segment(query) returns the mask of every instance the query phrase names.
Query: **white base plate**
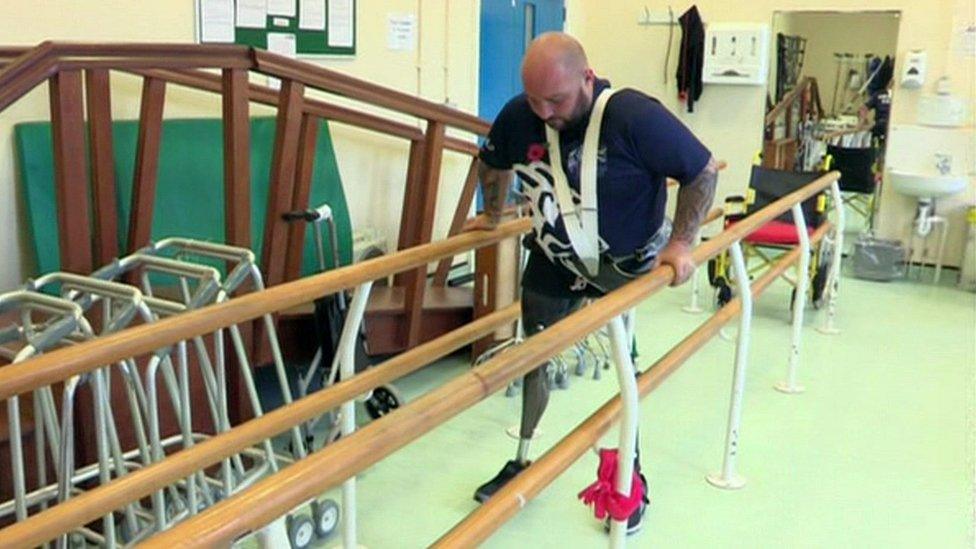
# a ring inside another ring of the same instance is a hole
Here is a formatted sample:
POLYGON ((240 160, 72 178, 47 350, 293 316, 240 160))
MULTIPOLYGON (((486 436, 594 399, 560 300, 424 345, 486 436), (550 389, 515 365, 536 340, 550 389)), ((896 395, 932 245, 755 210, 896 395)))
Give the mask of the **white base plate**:
POLYGON ((737 475, 733 475, 730 479, 726 479, 719 473, 714 473, 706 476, 706 479, 709 484, 722 489, 733 490, 742 488, 746 483, 745 479, 737 475))

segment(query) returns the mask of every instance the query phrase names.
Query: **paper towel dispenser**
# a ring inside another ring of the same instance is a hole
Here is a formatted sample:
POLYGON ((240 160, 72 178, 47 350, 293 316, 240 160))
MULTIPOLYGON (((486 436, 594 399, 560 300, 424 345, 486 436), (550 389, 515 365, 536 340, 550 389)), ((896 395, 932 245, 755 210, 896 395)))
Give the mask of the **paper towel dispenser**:
POLYGON ((702 82, 717 84, 765 85, 769 68, 769 26, 765 24, 747 23, 713 23, 707 25, 706 30, 702 82))

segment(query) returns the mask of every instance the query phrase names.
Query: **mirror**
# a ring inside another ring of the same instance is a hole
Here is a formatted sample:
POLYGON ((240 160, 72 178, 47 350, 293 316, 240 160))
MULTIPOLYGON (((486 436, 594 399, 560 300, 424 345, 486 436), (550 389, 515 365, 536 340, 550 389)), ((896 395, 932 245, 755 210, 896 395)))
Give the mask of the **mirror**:
MULTIPOLYGON (((824 158, 859 156, 869 159, 875 173, 881 173, 891 104, 891 91, 900 14, 896 11, 776 11, 773 17, 773 30, 762 157, 762 166, 787 170, 806 171, 824 170, 824 158)), ((876 201, 872 191, 864 201, 861 213, 869 228, 872 224, 876 201)), ((872 181, 861 182, 861 192, 875 187, 872 181)), ((831 169, 844 169, 834 164, 831 169)))

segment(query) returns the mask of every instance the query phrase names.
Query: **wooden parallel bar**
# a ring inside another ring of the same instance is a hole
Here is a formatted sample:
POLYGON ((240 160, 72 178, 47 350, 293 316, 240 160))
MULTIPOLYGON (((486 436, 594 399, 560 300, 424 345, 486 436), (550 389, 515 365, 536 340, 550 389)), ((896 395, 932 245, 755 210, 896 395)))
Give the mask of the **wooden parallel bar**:
POLYGON ((57 210, 58 236, 61 270, 86 274, 92 270, 91 225, 89 210, 89 191, 82 82, 82 74, 77 71, 61 71, 49 80, 56 206, 57 210))
POLYGON ((102 69, 92 69, 85 72, 86 96, 88 119, 89 143, 91 158, 91 175, 94 228, 93 250, 95 261, 98 265, 106 264, 119 255, 118 238, 118 216, 116 206, 116 191, 110 85, 109 71, 102 69))
POLYGON ((304 85, 299 82, 288 80, 281 82, 274 147, 271 168, 262 255, 262 269, 267 287, 281 283, 284 279, 285 261, 287 250, 288 224, 280 217, 291 208, 293 197, 304 91, 304 85))
POLYGON ((411 95, 321 67, 313 66, 279 55, 263 51, 254 51, 256 70, 270 76, 287 79, 300 79, 309 87, 355 98, 364 102, 409 114, 419 118, 434 121, 482 135, 487 134, 490 124, 476 116, 453 109, 444 105, 421 99, 411 95))
MULTIPOLYGON (((668 283, 675 276, 672 268, 664 265, 599 300, 598 306, 588 308, 584 314, 576 313, 522 344, 399 410, 394 418, 383 418, 231 498, 154 540, 159 544, 187 542, 187 530, 196 536, 193 541, 200 544, 228 542, 238 534, 281 515, 298 503, 357 473, 436 425, 462 411, 589 332, 596 329, 668 283)), ((0 370, 0 400, 115 361, 267 313, 287 309, 314 297, 404 268, 411 268, 466 248, 487 245, 528 230, 528 219, 522 219, 486 233, 471 232, 437 243, 300 280, 149 325, 139 326, 95 341, 56 351, 0 370)), ((102 514, 91 498, 105 487, 89 492, 2 531, 5 540, 18 545, 35 545, 102 514)), ((738 223, 694 250, 692 258, 699 265, 796 204, 819 192, 838 179, 839 172, 832 172, 776 201, 738 223)), ((126 503, 124 498, 110 508, 126 503)))
POLYGON ((0 368, 0 401, 93 370, 99 366, 142 354, 203 334, 209 334, 219 329, 253 320, 263 315, 293 308, 319 297, 357 286, 365 281, 378 279, 472 249, 480 248, 528 231, 530 227, 528 218, 500 225, 493 231, 466 232, 449 239, 387 255, 270 288, 262 292, 251 293, 217 304, 102 337, 96 340, 46 353, 29 360, 0 368))
MULTIPOLYGON (((542 456, 433 544, 434 548, 465 547, 477 547, 581 457, 618 421, 622 408, 619 394, 613 397, 542 456)), ((722 327, 741 312, 742 298, 738 295, 637 377, 637 388, 641 398, 646 397, 720 331, 722 327)), ((800 250, 795 246, 750 285, 753 297, 758 298, 770 284, 800 258, 800 250)), ((819 242, 830 228, 830 223, 823 223, 811 237, 811 243, 819 242)))
MULTIPOLYGON (((439 182, 446 126, 442 122, 431 121, 428 125, 418 177, 420 189, 420 208, 409 213, 417 219, 414 245, 426 244, 431 241, 439 182)), ((420 343, 421 326, 423 310, 423 297, 427 282, 427 266, 425 265, 408 274, 405 285, 406 336, 405 340, 408 347, 414 346, 420 343)))
MULTIPOLYGON (((520 314, 520 305, 514 304, 509 307, 399 355, 335 385, 326 390, 318 391, 285 407, 279 408, 229 431, 210 437, 206 440, 167 459, 129 473, 123 478, 104 486, 82 493, 79 500, 73 498, 66 503, 57 505, 60 514, 70 514, 73 521, 86 522, 89 516, 97 517, 122 506, 136 498, 172 483, 268 438, 268 433, 288 430, 287 426, 309 421, 378 386, 395 381, 468 344, 472 341, 502 326, 514 323, 520 314)), ((9 529, 1 530, 5 544, 18 547, 21 543, 16 531, 8 537, 9 529)), ((23 541, 27 545, 42 543, 23 541)), ((35 538, 44 534, 37 532, 35 538)))
MULTIPOLYGON (((319 118, 313 115, 304 114, 302 118, 299 142, 299 150, 296 170, 295 187, 290 211, 298 211, 319 206, 319 204, 309 204, 318 132, 320 124, 319 118)), ((287 251, 284 280, 288 281, 300 278, 305 246, 305 238, 309 224, 301 221, 292 221, 288 228, 287 251)), ((330 265, 327 257, 327 268, 335 268, 339 265, 330 265)), ((313 230, 317 230, 313 224, 313 230)))
POLYGON ((156 186, 158 179, 159 153, 161 144, 163 111, 165 97, 165 81, 146 77, 143 83, 139 125, 133 181, 133 186, 127 245, 128 252, 132 253, 150 243, 156 186))
MULTIPOLYGON (((246 491, 237 494, 148 541, 144 547, 162 548, 210 546, 229 543, 239 535, 265 524, 291 510, 298 504, 330 489, 504 387, 513 379, 526 373, 584 336, 604 326, 610 319, 623 313, 667 285, 674 277, 674 268, 664 265, 599 299, 594 304, 565 318, 519 345, 495 357, 401 408, 396 413, 372 422, 357 432, 258 482, 246 491)), ((832 172, 776 201, 732 226, 716 237, 695 248, 691 256, 697 265, 703 263, 796 204, 823 190, 838 178, 838 172, 832 172)))
MULTIPOLYGON (((452 222, 448 232, 448 236, 453 236, 460 233, 470 211, 478 182, 478 158, 473 158, 468 170, 464 184, 452 222)), ((445 258, 439 262, 435 274, 432 285, 436 287, 442 287, 446 285, 453 258, 445 258)))
POLYGON ((230 245, 251 248, 251 214, 250 131, 247 71, 240 69, 224 69, 222 76, 223 154, 224 182, 225 242, 230 245))

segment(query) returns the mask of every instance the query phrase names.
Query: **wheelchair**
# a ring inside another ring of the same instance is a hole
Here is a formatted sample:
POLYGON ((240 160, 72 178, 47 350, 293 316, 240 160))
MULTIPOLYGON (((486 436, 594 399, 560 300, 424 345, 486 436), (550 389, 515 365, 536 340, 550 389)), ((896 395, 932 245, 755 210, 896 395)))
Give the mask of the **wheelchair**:
POLYGON ((845 206, 854 211, 867 225, 868 230, 873 229, 878 199, 880 164, 881 160, 878 154, 878 150, 873 147, 864 147, 854 148, 831 144, 827 146, 824 162, 825 170, 837 170, 841 174, 838 182, 845 206))
MULTIPOLYGON (((746 196, 735 195, 726 197, 724 207, 724 227, 728 228, 740 220, 780 198, 808 184, 822 176, 824 172, 797 172, 772 169, 754 165, 752 170, 746 196)), ((791 211, 787 211, 743 239, 742 246, 747 269, 750 279, 770 266, 783 253, 800 244, 791 211)), ((817 310, 825 304, 834 251, 831 239, 825 237, 815 244, 811 244, 811 255, 808 290, 810 302, 817 310)), ((726 250, 708 262, 707 271, 709 283, 715 290, 715 305, 719 309, 732 299, 734 283, 730 253, 726 250)), ((808 232, 811 234, 826 221, 827 193, 823 192, 808 199, 801 204, 808 232)), ((794 302, 796 281, 785 274, 781 276, 794 286, 790 307, 794 302)))

